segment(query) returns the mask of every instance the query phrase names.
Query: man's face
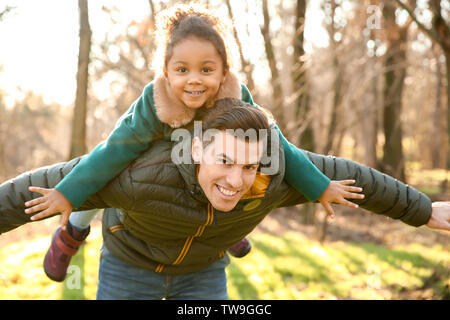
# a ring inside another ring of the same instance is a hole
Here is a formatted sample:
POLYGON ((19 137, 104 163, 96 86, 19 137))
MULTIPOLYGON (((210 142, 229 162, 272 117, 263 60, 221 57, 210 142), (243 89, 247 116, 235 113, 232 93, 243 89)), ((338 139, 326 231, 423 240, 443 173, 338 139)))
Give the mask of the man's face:
POLYGON ((198 181, 206 196, 214 208, 226 212, 233 209, 244 194, 250 189, 254 182, 257 170, 262 154, 262 143, 255 141, 246 141, 224 131, 218 131, 214 136, 214 140, 204 150, 202 143, 198 138, 194 138, 192 145, 192 152, 193 158, 196 162, 200 162, 198 176, 198 181))

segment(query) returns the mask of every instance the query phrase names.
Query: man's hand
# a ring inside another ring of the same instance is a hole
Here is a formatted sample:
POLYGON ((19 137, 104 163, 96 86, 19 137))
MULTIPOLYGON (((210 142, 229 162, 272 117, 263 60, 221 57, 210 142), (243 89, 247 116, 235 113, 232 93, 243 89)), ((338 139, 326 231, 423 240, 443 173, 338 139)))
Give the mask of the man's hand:
POLYGON ((365 194, 354 193, 357 192, 361 192, 364 190, 361 187, 347 186, 356 182, 355 180, 342 180, 340 181, 331 181, 330 183, 318 200, 322 205, 330 217, 334 219, 334 212, 332 208, 330 203, 332 202, 340 204, 347 206, 351 208, 358 208, 358 205, 346 200, 346 198, 351 199, 363 199, 365 194))
POLYGON ((56 189, 48 189, 36 187, 29 187, 30 191, 42 194, 43 196, 27 202, 25 204, 26 207, 32 207, 25 210, 25 213, 30 214, 41 211, 40 213, 33 216, 31 218, 33 221, 48 217, 58 213, 62 213, 62 220, 61 225, 64 230, 70 215, 73 210, 73 206, 67 198, 56 189))
POLYGON ((432 213, 430 219, 426 225, 428 227, 433 229, 444 230, 450 231, 450 202, 448 201, 446 202, 433 202, 432 205, 432 213))

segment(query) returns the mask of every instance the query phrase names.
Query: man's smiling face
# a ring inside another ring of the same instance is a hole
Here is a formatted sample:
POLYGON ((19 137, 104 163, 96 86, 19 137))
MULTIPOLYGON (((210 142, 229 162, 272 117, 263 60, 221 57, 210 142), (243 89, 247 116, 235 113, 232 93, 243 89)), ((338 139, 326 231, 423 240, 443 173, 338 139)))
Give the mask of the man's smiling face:
POLYGON ((206 196, 214 208, 226 212, 232 210, 244 194, 250 189, 254 182, 259 163, 262 155, 262 143, 257 141, 246 141, 224 131, 219 131, 214 136, 214 141, 210 143, 207 147, 203 149, 203 145, 199 138, 194 138, 192 145, 192 152, 193 158, 196 162, 200 162, 198 176, 198 181, 206 196))

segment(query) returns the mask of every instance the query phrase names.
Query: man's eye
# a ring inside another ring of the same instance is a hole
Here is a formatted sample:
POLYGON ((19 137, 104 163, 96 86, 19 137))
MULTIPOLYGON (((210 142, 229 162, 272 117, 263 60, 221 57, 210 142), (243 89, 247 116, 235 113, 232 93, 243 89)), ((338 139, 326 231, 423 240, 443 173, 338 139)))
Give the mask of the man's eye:
POLYGON ((256 170, 257 168, 257 166, 253 165, 248 165, 244 167, 246 170, 256 170))

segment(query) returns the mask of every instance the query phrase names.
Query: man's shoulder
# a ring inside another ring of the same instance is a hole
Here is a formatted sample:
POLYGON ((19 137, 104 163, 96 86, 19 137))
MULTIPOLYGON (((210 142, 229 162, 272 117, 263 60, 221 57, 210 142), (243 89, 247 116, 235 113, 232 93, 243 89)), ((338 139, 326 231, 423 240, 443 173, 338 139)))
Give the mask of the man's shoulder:
POLYGON ((151 144, 150 148, 146 151, 129 166, 126 171, 127 171, 126 175, 131 179, 131 183, 138 182, 165 185, 172 185, 174 180, 181 179, 181 176, 177 166, 172 160, 172 147, 173 143, 171 141, 157 140, 151 144))

